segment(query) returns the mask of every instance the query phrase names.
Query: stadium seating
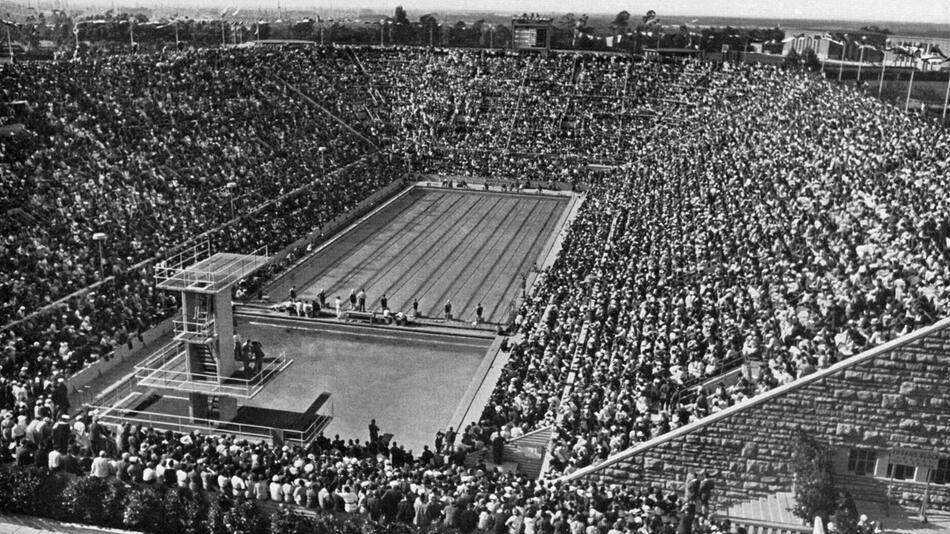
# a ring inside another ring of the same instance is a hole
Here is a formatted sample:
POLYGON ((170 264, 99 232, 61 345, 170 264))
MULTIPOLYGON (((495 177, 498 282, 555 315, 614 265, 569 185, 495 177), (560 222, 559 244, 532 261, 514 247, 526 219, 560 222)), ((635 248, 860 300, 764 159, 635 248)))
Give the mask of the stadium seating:
MULTIPOLYGON (((645 62, 626 57, 573 55, 538 56, 453 50, 317 47, 310 49, 232 49, 0 66, 3 101, 26 100, 29 108, 15 117, 36 135, 0 140, 0 185, 11 224, 3 228, 0 291, 2 401, 4 460, 23 465, 51 457, 46 434, 27 431, 30 422, 64 413, 60 382, 173 313, 178 303, 154 288, 149 263, 180 244, 206 235, 217 248, 239 251, 285 247, 408 171, 449 176, 482 175, 528 182, 585 182, 587 196, 556 261, 518 315, 511 357, 477 425, 462 430, 461 443, 484 444, 555 424, 552 472, 567 473, 945 317, 950 304, 948 136, 938 127, 805 72, 764 66, 645 62), (742 367, 738 384, 687 395, 705 380, 742 367)), ((277 449, 218 436, 180 436, 127 427, 111 439, 71 432, 55 448, 76 458, 77 474, 89 473, 97 453, 134 455, 147 471, 174 470, 165 483, 190 485, 262 498, 296 499, 298 484, 361 503, 392 488, 446 505, 451 500, 488 518, 503 510, 532 522, 580 521, 608 532, 660 532, 697 512, 676 496, 647 488, 547 484, 444 461, 450 450, 418 457, 396 448, 377 460, 377 444, 322 440, 308 448, 277 449)), ((243 284, 248 294, 301 253, 297 251, 243 284)))

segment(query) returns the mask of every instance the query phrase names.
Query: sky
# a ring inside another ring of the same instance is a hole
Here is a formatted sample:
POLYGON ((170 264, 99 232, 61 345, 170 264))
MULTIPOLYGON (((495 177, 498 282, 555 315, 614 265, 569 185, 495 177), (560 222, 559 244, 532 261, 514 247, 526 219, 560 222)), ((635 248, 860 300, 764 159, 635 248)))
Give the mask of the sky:
MULTIPOLYGON (((333 9, 372 8, 388 11, 401 4, 410 13, 423 11, 487 10, 502 13, 526 12, 591 13, 615 13, 625 9, 636 16, 650 9, 656 10, 659 16, 693 15, 700 18, 704 16, 799 19, 950 23, 950 0, 622 0, 346 0, 280 0, 282 7, 326 9, 331 2, 333 9)), ((276 9, 277 0, 196 0, 197 5, 217 5, 250 8, 276 9)), ((147 5, 149 0, 138 0, 143 5, 147 5)))

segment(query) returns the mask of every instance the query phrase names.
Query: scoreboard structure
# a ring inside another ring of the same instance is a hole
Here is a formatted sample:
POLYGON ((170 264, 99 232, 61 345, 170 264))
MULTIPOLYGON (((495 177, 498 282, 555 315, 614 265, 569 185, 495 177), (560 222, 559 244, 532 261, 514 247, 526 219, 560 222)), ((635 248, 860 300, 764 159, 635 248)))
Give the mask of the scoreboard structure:
POLYGON ((541 50, 546 52, 550 51, 552 30, 552 19, 548 18, 539 18, 535 16, 529 16, 527 17, 517 17, 512 20, 512 48, 516 50, 541 50))

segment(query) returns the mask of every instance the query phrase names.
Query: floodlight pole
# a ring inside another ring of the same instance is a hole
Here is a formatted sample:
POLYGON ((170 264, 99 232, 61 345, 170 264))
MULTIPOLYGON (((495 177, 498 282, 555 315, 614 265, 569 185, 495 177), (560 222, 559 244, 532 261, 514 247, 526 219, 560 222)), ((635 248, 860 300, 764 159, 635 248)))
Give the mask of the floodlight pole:
POLYGON ((859 65, 856 83, 860 83, 861 76, 863 64, 864 52, 865 47, 862 45, 860 49, 859 65))
POLYGON ((904 112, 907 113, 909 109, 909 105, 916 68, 917 67, 912 67, 910 81, 908 87, 907 95, 906 95, 904 112))
POLYGON ((886 55, 882 55, 882 63, 879 82, 878 98, 880 99, 882 94, 883 80, 886 67, 886 55))
POLYGON ((229 192, 229 196, 231 216, 231 220, 234 220, 235 216, 234 205, 234 190, 237 186, 236 182, 231 181, 226 184, 226 186, 229 192))
POLYGON ((845 51, 846 41, 843 41, 841 45, 842 50, 839 59, 839 68, 837 81, 841 84, 843 71, 843 66, 845 55, 845 51))
POLYGON ((103 246, 102 243, 106 237, 106 234, 102 232, 96 232, 92 235, 92 239, 98 243, 99 260, 100 268, 100 280, 105 278, 103 246))
POLYGON ((948 76, 948 80, 947 87, 945 94, 944 104, 942 114, 941 127, 946 123, 948 100, 950 100, 950 76, 948 76))

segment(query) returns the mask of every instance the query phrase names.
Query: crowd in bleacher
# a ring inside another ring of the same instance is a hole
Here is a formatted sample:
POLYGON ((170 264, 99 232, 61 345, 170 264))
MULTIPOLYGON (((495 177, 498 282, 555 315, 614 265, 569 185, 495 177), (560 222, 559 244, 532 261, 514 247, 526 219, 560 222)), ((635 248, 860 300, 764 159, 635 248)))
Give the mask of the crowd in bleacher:
POLYGON ((715 76, 733 80, 732 86, 706 90, 687 129, 676 124, 659 126, 647 146, 634 160, 595 182, 562 250, 534 299, 522 308, 522 337, 483 417, 498 427, 514 424, 522 431, 557 422, 556 469, 571 471, 762 392, 931 323, 945 315, 950 299, 950 273, 947 268, 950 211, 937 200, 946 193, 948 144, 939 128, 905 116, 887 105, 796 71, 748 67, 715 76), (682 389, 741 364, 745 369, 737 384, 683 398, 682 389), (576 372, 568 394, 560 398, 571 370, 576 372))
POLYGON ((488 531, 502 533, 550 534, 560 532, 648 533, 674 531, 682 524, 698 525, 692 532, 715 532, 717 527, 705 517, 714 484, 710 478, 696 478, 674 491, 618 485, 578 484, 551 484, 511 472, 496 472, 483 463, 466 466, 464 451, 445 443, 437 450, 424 449, 417 457, 394 442, 319 437, 306 446, 290 445, 275 447, 265 442, 252 442, 232 436, 181 434, 125 424, 114 430, 89 414, 71 420, 67 415, 53 423, 54 410, 43 409, 33 421, 4 419, 0 425, 4 443, 16 443, 15 448, 2 447, 0 458, 21 468, 35 466, 66 477, 95 477, 137 487, 187 488, 259 503, 279 503, 380 522, 426 527, 437 525, 458 532, 488 531))
MULTIPOLYGON (((600 532, 660 532, 688 513, 680 501, 628 488, 550 486, 430 457, 379 460, 370 447, 321 441, 304 449, 273 450, 220 437, 170 436, 139 428, 110 449, 80 436, 28 451, 26 427, 48 414, 50 430, 62 411, 61 381, 174 313, 176 298, 155 289, 150 261, 205 233, 217 251, 281 250, 408 171, 447 175, 486 175, 514 180, 585 182, 585 200, 556 260, 521 309, 514 327, 510 359, 479 423, 463 430, 465 443, 475 446, 556 424, 552 470, 570 472, 944 317, 950 302, 947 136, 935 126, 802 71, 756 66, 645 62, 617 56, 554 55, 550 57, 456 50, 316 48, 307 50, 235 49, 0 66, 5 122, 22 121, 35 136, 0 139, 0 185, 7 193, 0 205, 8 214, 0 273, 0 320, 11 324, 0 335, 4 353, 1 370, 4 416, 25 428, 3 436, 18 462, 53 462, 53 447, 88 472, 101 450, 126 474, 134 463, 163 481, 312 504, 308 492, 339 494, 346 512, 394 489, 443 513, 448 504, 493 516, 499 511, 539 523, 582 519, 600 532), (739 367, 737 382, 700 388, 705 381, 739 367)), ((304 251, 297 250, 240 289, 247 294, 304 251)))

